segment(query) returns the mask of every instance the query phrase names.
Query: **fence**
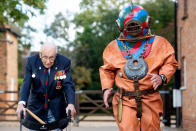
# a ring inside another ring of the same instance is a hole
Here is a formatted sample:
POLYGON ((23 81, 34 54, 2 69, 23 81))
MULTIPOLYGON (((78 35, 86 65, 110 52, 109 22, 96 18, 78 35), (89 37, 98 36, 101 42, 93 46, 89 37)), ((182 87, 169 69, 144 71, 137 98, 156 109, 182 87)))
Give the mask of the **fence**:
POLYGON ((18 121, 16 114, 16 111, 18 100, 6 100, 5 97, 6 99, 6 94, 13 93, 18 94, 18 91, 0 91, 0 94, 5 94, 5 95, 4 99, 2 96, 0 99, 0 121, 18 121))
MULTIPOLYGON (((75 116, 73 121, 75 126, 77 126, 80 121, 115 121, 110 119, 98 120, 86 120, 85 118, 89 116, 100 114, 108 115, 112 116, 113 115, 111 106, 110 107, 109 109, 106 109, 103 102, 102 95, 103 94, 101 90, 78 90, 80 91, 76 91, 76 107, 77 115, 75 116)), ((17 100, 12 101, 8 100, 3 100, 1 97, 0 99, 0 105, 4 105, 2 106, 0 106, 0 121, 18 121, 15 111, 16 111, 16 107, 18 102, 17 100), (7 119, 6 120, 7 116, 15 116, 15 119, 7 119), (14 112, 12 113, 6 113, 8 112, 14 112)), ((165 91, 160 91, 161 96, 163 100, 164 108, 164 113, 162 118, 162 122, 167 126, 169 126, 174 124, 176 123, 171 123, 171 107, 172 109, 171 103, 171 99, 170 92, 167 90, 163 90, 165 91)), ((15 93, 19 93, 16 91, 0 91, 0 94, 15 93)), ((112 99, 112 97, 110 97, 109 100, 108 99, 110 105, 111 105, 112 99)), ((172 120, 176 119, 175 118, 172 117, 172 120)))
MULTIPOLYGON (((90 120, 85 120, 85 118, 96 113, 96 111, 100 111, 107 114, 108 115, 112 115, 112 112, 111 105, 109 109, 105 109, 102 97, 102 91, 98 90, 78 90, 80 91, 76 91, 76 108, 77 114, 74 118, 74 125, 76 125, 77 126, 80 121, 88 121, 90 120), (94 95, 94 97, 90 97, 90 95, 94 95), (97 98, 95 99, 92 98, 97 98), (89 110, 87 111, 84 110, 89 110), (92 106, 89 106, 90 105, 92 106)), ((169 126, 176 123, 171 122, 171 115, 172 101, 169 90, 161 90, 160 93, 163 101, 164 109, 163 109, 164 111, 162 119, 162 122, 167 126, 169 126)), ((109 101, 110 105, 112 101, 112 97, 110 97, 108 101, 109 101)), ((104 121, 112 121, 110 120, 101 120, 104 121)), ((176 119, 174 118, 176 117, 172 117, 172 120, 176 119)), ((89 121, 94 121, 92 120, 91 120, 89 121)), ((96 121, 98 121, 97 119, 96 121)))

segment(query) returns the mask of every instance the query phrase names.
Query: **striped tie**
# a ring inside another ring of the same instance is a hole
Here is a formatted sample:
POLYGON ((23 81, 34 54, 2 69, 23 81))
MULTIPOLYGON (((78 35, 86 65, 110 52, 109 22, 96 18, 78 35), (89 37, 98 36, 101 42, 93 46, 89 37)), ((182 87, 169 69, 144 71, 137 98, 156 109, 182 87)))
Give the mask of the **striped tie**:
POLYGON ((45 71, 45 100, 44 109, 47 109, 48 101, 48 95, 47 97, 48 94, 47 89, 48 91, 48 87, 49 73, 47 68, 45 71))

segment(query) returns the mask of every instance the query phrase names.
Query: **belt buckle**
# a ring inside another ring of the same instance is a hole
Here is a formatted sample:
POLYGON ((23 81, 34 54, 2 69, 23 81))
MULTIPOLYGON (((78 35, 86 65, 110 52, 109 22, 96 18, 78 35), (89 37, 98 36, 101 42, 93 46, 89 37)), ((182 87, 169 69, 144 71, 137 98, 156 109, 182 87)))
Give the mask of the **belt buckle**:
POLYGON ((122 99, 123 94, 124 90, 125 89, 121 88, 119 90, 120 99, 122 99))
POLYGON ((136 97, 140 97, 141 99, 142 94, 143 93, 139 90, 136 90, 136 97))

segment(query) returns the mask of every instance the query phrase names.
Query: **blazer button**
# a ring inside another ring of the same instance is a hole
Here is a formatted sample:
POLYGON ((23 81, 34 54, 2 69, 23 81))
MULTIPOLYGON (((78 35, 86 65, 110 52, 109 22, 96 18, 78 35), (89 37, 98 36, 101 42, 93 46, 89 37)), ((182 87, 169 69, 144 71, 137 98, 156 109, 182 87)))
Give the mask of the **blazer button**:
POLYGON ((50 102, 50 99, 48 99, 48 102, 50 102))

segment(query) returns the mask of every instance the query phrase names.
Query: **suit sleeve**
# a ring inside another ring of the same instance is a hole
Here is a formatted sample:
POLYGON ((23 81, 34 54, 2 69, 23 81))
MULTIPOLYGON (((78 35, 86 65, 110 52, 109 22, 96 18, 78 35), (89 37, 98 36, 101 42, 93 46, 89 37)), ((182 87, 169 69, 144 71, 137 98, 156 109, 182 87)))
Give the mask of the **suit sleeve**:
POLYGON ((25 73, 24 78, 20 91, 20 99, 18 100, 23 101, 27 103, 30 91, 32 79, 32 71, 29 58, 28 57, 25 68, 25 73))
POLYGON ((163 64, 160 69, 159 72, 159 74, 161 74, 165 75, 167 79, 167 83, 168 83, 172 76, 175 72, 177 67, 178 67, 178 64, 175 58, 175 53, 173 48, 169 42, 165 39, 162 41, 166 43, 162 44, 164 45, 162 49, 163 51, 163 64))
POLYGON ((102 91, 106 89, 112 88, 114 83, 115 78, 116 68, 115 69, 112 63, 112 58, 113 60, 112 56, 113 56, 112 54, 113 52, 111 44, 109 44, 105 49, 103 53, 103 59, 104 65, 99 68, 100 76, 101 83, 102 89, 102 91))
POLYGON ((65 78, 62 82, 62 86, 64 87, 64 91, 67 101, 68 104, 75 104, 75 92, 74 83, 71 75, 70 70, 71 61, 70 60, 66 63, 65 67, 66 75, 66 80, 65 78))

